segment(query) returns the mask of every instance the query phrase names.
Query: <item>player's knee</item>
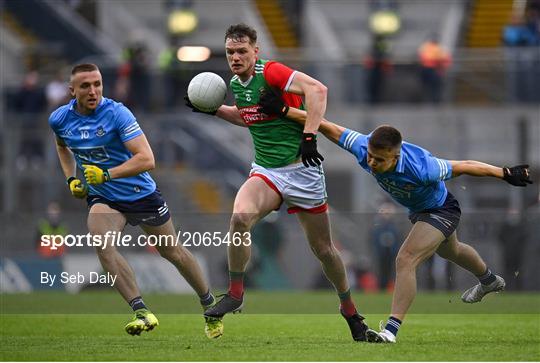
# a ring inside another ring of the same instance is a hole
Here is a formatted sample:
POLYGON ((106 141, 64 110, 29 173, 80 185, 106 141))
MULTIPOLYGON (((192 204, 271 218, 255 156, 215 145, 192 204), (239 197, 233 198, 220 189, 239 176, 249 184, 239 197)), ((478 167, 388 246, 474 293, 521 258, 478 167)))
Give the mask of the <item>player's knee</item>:
POLYGON ((95 249, 98 257, 101 261, 106 263, 115 261, 116 256, 115 258, 116 251, 114 247, 109 246, 105 248, 101 247, 102 246, 97 246, 95 249))
POLYGON ((181 249, 181 248, 169 246, 170 247, 163 247, 157 248, 158 252, 159 252, 160 256, 171 262, 178 262, 182 263, 185 259, 185 254, 181 249))
POLYGON ((410 269, 410 268, 415 266, 416 256, 408 251, 406 250, 401 250, 396 257, 395 266, 396 264, 396 271, 397 271, 405 269, 410 269))
POLYGON ((237 231, 249 231, 254 223, 255 221, 254 214, 250 213, 233 213, 230 223, 232 230, 237 231))
POLYGON ((333 247, 331 244, 326 243, 323 243, 311 246, 312 251, 319 260, 324 261, 330 259, 332 259, 337 252, 333 247))

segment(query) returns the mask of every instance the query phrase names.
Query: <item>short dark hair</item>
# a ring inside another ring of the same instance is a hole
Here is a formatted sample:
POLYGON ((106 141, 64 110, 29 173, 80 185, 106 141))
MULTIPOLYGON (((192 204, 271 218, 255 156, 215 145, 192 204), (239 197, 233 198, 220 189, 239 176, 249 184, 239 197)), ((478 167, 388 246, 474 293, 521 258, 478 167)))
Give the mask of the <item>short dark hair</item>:
POLYGON ((78 64, 73 67, 71 73, 72 76, 78 73, 85 72, 99 71, 99 69, 97 66, 97 65, 90 63, 85 63, 81 64, 78 64))
POLYGON ((395 128, 391 126, 387 125, 383 125, 376 128, 372 133, 369 140, 369 144, 372 148, 380 150, 381 149, 391 150, 401 145, 402 141, 402 137, 400 132, 395 128))
POLYGON ((249 38, 249 44, 254 45, 257 41, 257 33, 255 29, 243 23, 238 23, 240 24, 235 24, 230 26, 227 30, 225 34, 225 41, 230 38, 235 41, 241 41, 242 38, 247 37, 249 38))

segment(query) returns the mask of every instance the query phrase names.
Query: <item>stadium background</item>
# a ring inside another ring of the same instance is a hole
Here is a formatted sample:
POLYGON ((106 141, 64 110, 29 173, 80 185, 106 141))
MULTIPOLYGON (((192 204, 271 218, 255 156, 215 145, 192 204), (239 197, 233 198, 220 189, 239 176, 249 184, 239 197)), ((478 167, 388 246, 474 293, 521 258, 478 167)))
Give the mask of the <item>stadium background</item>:
MULTIPOLYGON (((84 202, 71 198, 60 170, 47 120, 54 103, 59 101, 72 64, 89 61, 99 65, 105 80, 104 96, 124 101, 131 108, 148 137, 156 157, 157 167, 152 173, 168 203, 178 230, 196 232, 226 232, 235 192, 246 176, 253 153, 248 130, 190 112, 181 101, 190 78, 201 71, 213 71, 230 80, 223 47, 223 34, 228 25, 243 21, 258 29, 262 57, 279 60, 322 81, 330 88, 326 118, 365 133, 383 122, 399 127, 407 141, 422 145, 440 157, 450 159, 475 159, 499 165, 529 162, 535 184, 520 190, 498 180, 463 177, 447 183, 462 205, 463 217, 459 230, 461 239, 474 246, 494 270, 504 274, 510 289, 540 290, 540 278, 536 266, 540 253, 539 169, 540 165, 540 46, 504 38, 505 27, 520 16, 539 27, 538 1, 447 0, 443 1, 412 0, 390 1, 305 0, 209 1, 2 0, 0 129, 1 145, 1 235, 0 292, 5 293, 52 289, 39 284, 39 271, 88 272, 100 268, 91 248, 69 248, 59 257, 37 249, 40 224, 55 208, 50 204, 55 201, 61 210, 61 223, 69 233, 86 234, 86 210, 84 202), (453 59, 445 72, 440 101, 420 82, 417 49, 434 32, 453 59), (183 62, 177 58, 177 49, 186 46, 204 46, 210 53, 204 61, 188 61, 200 55, 184 48, 183 62)), ((370 176, 357 167, 353 158, 321 137, 319 146, 324 157, 334 236, 345 258, 352 285, 357 292, 387 290, 376 282, 392 265, 376 252, 392 252, 405 236, 409 224, 404 210, 389 201, 370 176), (382 206, 389 218, 380 217, 382 206)), ((251 287, 264 290, 329 288, 294 217, 281 209, 254 231, 255 248, 248 280, 251 287)), ((122 248, 134 268, 143 292, 189 292, 187 285, 178 279, 173 267, 145 248, 122 248)), ((437 259, 419 270, 419 289, 460 290, 475 282, 473 278, 456 267, 448 273, 444 261, 437 259)), ((214 287, 226 289, 226 248, 222 247, 192 247, 214 287)), ((56 285, 51 288, 78 292, 82 285, 56 285)), ((138 234, 138 230, 128 227, 127 232, 138 234)))

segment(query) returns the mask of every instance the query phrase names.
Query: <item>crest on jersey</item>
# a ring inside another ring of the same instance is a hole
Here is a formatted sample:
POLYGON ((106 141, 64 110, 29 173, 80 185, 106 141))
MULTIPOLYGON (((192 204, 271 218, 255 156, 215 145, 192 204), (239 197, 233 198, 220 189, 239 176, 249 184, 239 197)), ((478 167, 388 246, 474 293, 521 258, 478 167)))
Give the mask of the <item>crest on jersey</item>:
POLYGON ((100 137, 104 136, 106 132, 105 131, 103 127, 104 126, 99 126, 95 134, 98 137, 100 137))

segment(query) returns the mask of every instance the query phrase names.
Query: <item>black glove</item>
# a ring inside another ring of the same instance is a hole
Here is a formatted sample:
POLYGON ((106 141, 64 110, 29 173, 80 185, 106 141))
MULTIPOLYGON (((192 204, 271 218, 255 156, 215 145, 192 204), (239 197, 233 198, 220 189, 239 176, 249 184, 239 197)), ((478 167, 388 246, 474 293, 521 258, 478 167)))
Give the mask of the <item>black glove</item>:
POLYGON ((258 111, 265 114, 270 115, 277 115, 284 118, 289 110, 289 106, 285 104, 285 103, 281 97, 281 94, 271 89, 269 90, 266 89, 261 92, 259 100, 259 106, 258 111))
POLYGON ((202 113, 210 115, 215 116, 217 111, 207 112, 200 110, 195 106, 192 104, 187 95, 184 96, 185 104, 186 106, 192 109, 192 112, 198 113, 202 113))
POLYGON ((519 166, 507 167, 503 167, 503 179, 511 185, 524 187, 528 184, 533 184, 532 180, 530 180, 529 171, 529 165, 517 165, 519 166))
POLYGON ((323 160, 324 160, 323 156, 318 153, 317 148, 316 135, 312 133, 304 133, 302 138, 297 156, 301 155, 303 164, 307 167, 312 166, 314 167, 320 165, 323 160))

